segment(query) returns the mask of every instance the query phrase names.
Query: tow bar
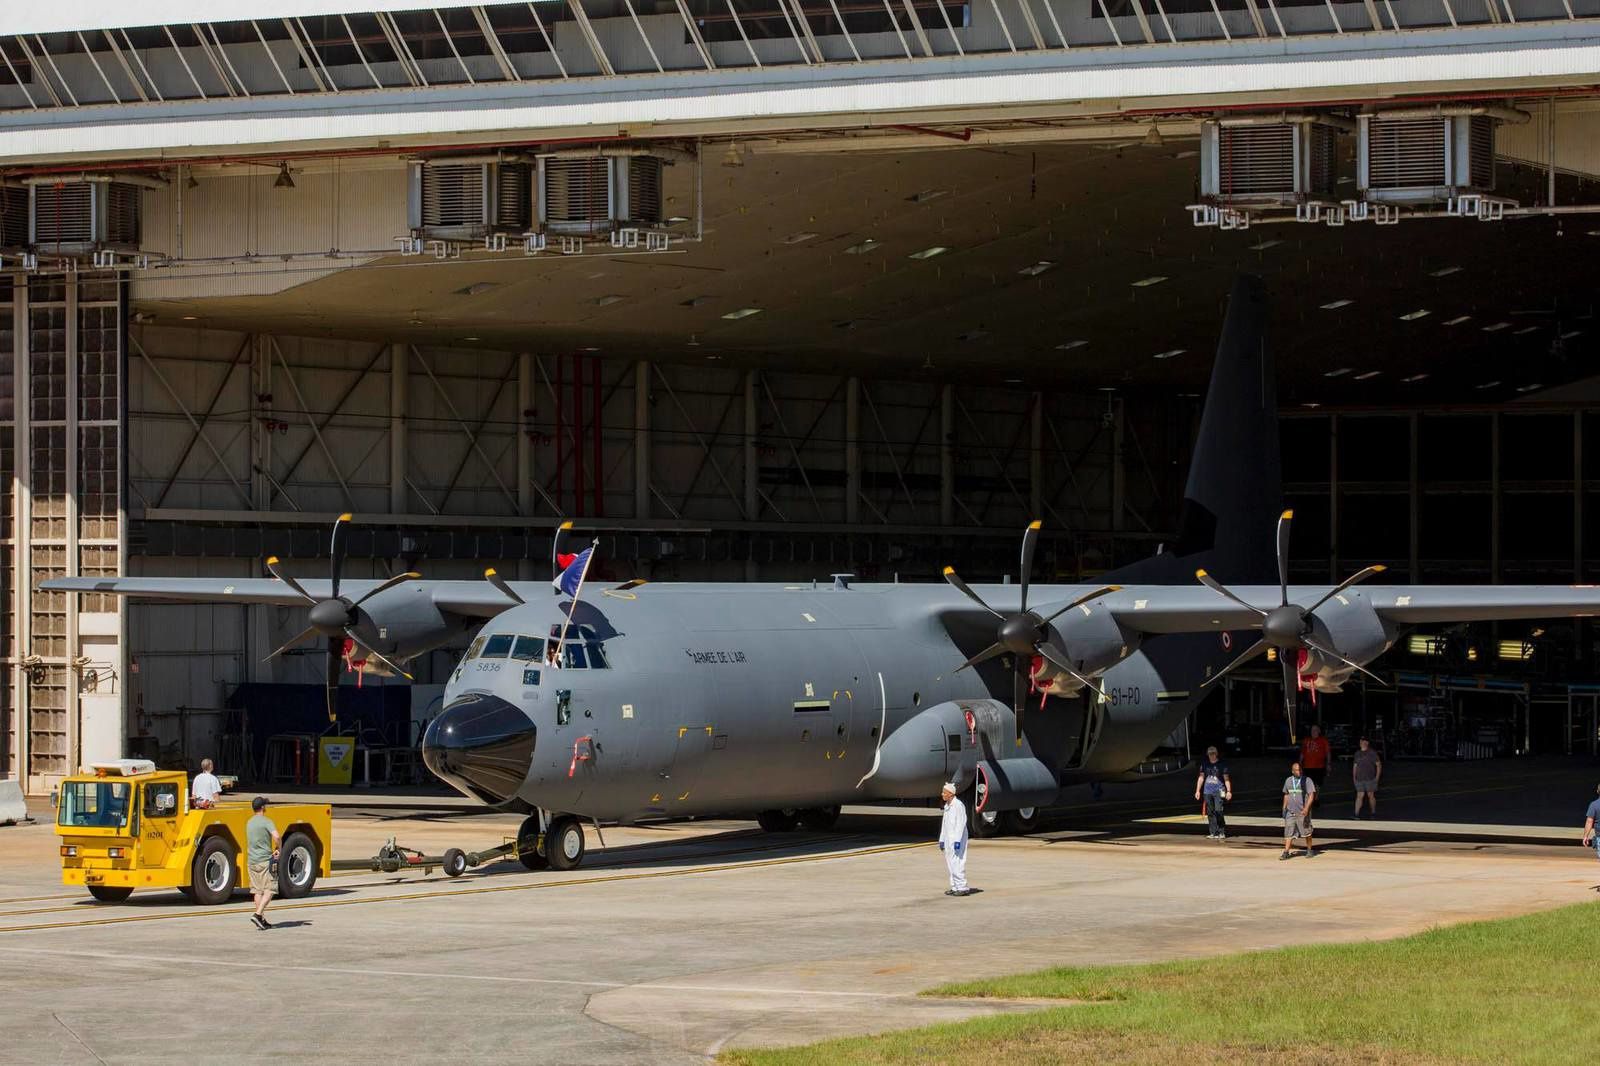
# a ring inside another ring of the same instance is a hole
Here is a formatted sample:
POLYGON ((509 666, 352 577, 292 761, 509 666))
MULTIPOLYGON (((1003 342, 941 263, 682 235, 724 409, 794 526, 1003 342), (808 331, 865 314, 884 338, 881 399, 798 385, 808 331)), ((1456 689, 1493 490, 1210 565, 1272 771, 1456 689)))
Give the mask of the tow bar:
POLYGON ((395 838, 390 837, 373 857, 365 859, 331 859, 331 869, 336 870, 392 873, 420 869, 426 874, 439 867, 450 878, 460 877, 467 869, 504 859, 515 859, 519 853, 518 844, 515 838, 483 851, 466 852, 458 848, 449 848, 440 855, 428 855, 421 851, 398 845, 395 838))

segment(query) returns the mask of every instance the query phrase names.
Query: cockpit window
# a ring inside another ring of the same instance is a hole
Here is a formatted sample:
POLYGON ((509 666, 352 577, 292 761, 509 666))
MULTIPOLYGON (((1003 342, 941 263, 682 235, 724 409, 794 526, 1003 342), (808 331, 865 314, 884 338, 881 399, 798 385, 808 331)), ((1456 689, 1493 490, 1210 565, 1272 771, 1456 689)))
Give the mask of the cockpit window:
POLYGON ((542 660, 544 656, 545 641, 541 638, 523 635, 517 637, 510 655, 511 659, 526 661, 542 660))
POLYGON ((591 668, 598 669, 605 669, 610 667, 605 657, 602 647, 599 643, 592 643, 587 645, 591 668))
POLYGON ((487 640, 487 636, 477 636, 471 643, 467 651, 465 658, 469 660, 479 657, 483 647, 487 640))
POLYGON ((507 658, 516 636, 512 634, 496 634, 489 637, 481 652, 481 658, 507 658))
POLYGON ((563 642, 561 625, 552 626, 543 660, 555 666, 556 647, 561 649, 559 667, 566 669, 609 669, 609 662, 591 627, 583 624, 574 624, 567 628, 563 642))
POLYGON ((570 641, 563 647, 564 661, 563 665, 567 668, 583 669, 588 667, 585 645, 578 642, 570 641))

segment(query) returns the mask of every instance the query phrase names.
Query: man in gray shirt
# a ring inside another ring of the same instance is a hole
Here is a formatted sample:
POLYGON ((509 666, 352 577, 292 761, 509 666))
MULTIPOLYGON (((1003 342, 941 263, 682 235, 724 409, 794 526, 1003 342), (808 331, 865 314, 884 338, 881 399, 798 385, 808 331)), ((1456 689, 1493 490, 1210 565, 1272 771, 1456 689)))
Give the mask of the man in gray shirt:
POLYGON ((252 802, 253 815, 246 824, 247 856, 251 890, 255 903, 252 921, 261 930, 273 928, 264 917, 264 912, 276 890, 276 885, 272 870, 272 860, 277 856, 281 842, 280 835, 273 821, 264 812, 269 802, 265 796, 256 796, 252 802))
POLYGON ((1317 792, 1315 783, 1303 774, 1300 761, 1291 762, 1290 775, 1286 778, 1283 787, 1282 811, 1284 820, 1284 850, 1279 860, 1291 859, 1293 839, 1298 838, 1304 839, 1306 857, 1314 857, 1314 849, 1309 815, 1317 792))
POLYGON ((1367 736, 1359 739, 1359 749, 1352 760, 1352 772, 1355 797, 1354 815, 1359 820, 1362 816, 1362 799, 1366 797, 1370 816, 1376 818, 1376 791, 1383 769, 1381 757, 1372 747, 1367 736))
MULTIPOLYGON (((1582 840, 1585 847, 1592 845, 1595 847, 1597 858, 1600 858, 1600 835, 1597 835, 1597 824, 1600 824, 1600 797, 1590 803, 1586 811, 1585 823, 1582 840)), ((1600 796, 1600 787, 1597 787, 1597 796, 1600 796)))

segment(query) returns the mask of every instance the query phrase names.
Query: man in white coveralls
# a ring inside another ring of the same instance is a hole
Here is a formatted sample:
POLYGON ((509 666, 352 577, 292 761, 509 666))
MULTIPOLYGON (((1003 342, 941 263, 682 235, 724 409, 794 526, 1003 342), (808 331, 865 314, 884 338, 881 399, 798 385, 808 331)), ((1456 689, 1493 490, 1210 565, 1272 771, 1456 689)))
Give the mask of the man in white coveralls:
POLYGON ((941 792, 941 799, 944 805, 938 848, 943 852, 949 875, 950 887, 944 893, 948 896, 967 896, 973 893, 968 886, 965 875, 968 840, 967 812, 964 803, 956 798, 956 788, 954 783, 945 783, 941 792))

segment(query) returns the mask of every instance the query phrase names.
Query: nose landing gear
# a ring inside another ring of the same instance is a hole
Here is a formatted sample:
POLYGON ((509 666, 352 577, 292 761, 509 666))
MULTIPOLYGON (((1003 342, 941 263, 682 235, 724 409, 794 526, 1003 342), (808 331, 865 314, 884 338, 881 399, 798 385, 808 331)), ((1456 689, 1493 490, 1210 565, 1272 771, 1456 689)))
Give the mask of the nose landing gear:
POLYGON ((581 822, 576 816, 568 814, 558 815, 550 819, 547 826, 542 824, 545 815, 535 814, 528 817, 521 825, 517 839, 517 858, 527 869, 536 871, 546 869, 567 870, 574 869, 581 865, 586 854, 586 842, 581 822))

